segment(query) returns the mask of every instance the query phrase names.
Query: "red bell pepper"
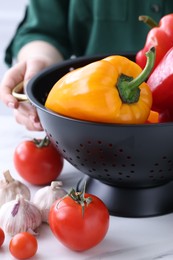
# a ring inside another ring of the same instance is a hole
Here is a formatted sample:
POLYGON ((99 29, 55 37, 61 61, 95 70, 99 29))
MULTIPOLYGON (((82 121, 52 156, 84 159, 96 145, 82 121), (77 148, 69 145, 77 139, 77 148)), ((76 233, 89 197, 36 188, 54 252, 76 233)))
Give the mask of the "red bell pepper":
POLYGON ((150 48, 154 46, 156 50, 156 57, 155 64, 153 68, 154 71, 154 69, 159 63, 166 53, 173 45, 173 14, 170 14, 163 16, 159 22, 158 27, 157 25, 150 17, 146 16, 140 16, 139 19, 147 24, 151 27, 153 27, 149 32, 147 36, 144 48, 137 53, 136 56, 136 63, 142 68, 144 68, 146 63, 146 58, 145 54, 150 48))
POLYGON ((159 114, 158 122, 160 123, 167 122, 173 122, 173 111, 169 110, 167 110, 163 111, 163 112, 159 114))
POLYGON ((153 101, 152 106, 152 110, 156 111, 161 115, 160 118, 164 121, 173 121, 173 46, 166 54, 149 77, 147 81, 148 86, 149 85, 152 92, 153 101))

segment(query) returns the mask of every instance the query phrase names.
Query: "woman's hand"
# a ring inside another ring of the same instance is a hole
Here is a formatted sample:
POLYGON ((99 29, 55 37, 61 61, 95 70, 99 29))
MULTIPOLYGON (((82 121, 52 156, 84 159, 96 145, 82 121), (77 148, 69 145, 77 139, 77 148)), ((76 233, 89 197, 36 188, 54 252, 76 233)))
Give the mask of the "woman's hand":
POLYGON ((25 126, 28 130, 39 131, 43 130, 41 125, 35 108, 28 102, 20 102, 12 95, 12 91, 14 87, 23 81, 25 86, 30 79, 38 72, 47 66, 48 65, 44 62, 40 60, 34 59, 30 59, 32 60, 23 61, 18 63, 13 67, 7 71, 1 83, 0 98, 4 104, 5 103, 8 107, 14 109, 14 114, 16 121, 20 124, 25 125, 25 126))
POLYGON ((25 101, 20 102, 12 95, 12 91, 19 83, 24 82, 24 88, 28 81, 41 70, 57 62, 62 60, 62 57, 58 51, 54 47, 49 44, 44 42, 37 41, 28 44, 22 48, 18 57, 20 61, 16 64, 6 72, 0 86, 0 98, 4 104, 5 104, 10 108, 14 109, 14 114, 16 121, 20 124, 24 125, 28 130, 37 131, 42 131, 43 129, 40 123, 40 121, 35 108, 28 102, 23 102, 25 101))

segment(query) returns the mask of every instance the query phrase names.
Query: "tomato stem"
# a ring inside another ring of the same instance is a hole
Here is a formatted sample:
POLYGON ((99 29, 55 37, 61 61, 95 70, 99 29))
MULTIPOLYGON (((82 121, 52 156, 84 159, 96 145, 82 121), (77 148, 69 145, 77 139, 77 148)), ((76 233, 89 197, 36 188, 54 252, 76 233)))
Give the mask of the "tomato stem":
POLYGON ((37 148, 47 147, 50 143, 50 140, 48 136, 46 136, 42 139, 38 139, 34 138, 33 141, 35 144, 37 148))
POLYGON ((69 193, 62 198, 57 205, 58 206, 61 201, 66 197, 68 196, 72 199, 77 203, 81 205, 82 209, 82 216, 84 216, 85 206, 87 206, 92 202, 92 198, 90 197, 85 198, 85 192, 86 184, 85 182, 83 190, 79 192, 78 190, 78 192, 73 188, 71 189, 69 193))

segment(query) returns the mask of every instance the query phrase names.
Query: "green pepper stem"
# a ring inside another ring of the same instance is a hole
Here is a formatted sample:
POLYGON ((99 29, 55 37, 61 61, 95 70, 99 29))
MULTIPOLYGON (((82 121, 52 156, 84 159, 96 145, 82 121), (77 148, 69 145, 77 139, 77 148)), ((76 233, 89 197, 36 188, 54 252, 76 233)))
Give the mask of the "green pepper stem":
POLYGON ((138 20, 143 22, 149 26, 151 28, 158 27, 158 23, 152 18, 148 16, 142 15, 138 17, 138 20))
POLYGON ((155 47, 153 47, 146 53, 147 61, 144 70, 137 76, 139 77, 133 78, 123 74, 121 75, 120 76, 117 83, 117 88, 119 92, 119 94, 121 98, 124 103, 133 103, 138 102, 140 95, 140 90, 139 86, 144 82, 145 82, 148 77, 150 74, 153 68, 155 60, 155 47))

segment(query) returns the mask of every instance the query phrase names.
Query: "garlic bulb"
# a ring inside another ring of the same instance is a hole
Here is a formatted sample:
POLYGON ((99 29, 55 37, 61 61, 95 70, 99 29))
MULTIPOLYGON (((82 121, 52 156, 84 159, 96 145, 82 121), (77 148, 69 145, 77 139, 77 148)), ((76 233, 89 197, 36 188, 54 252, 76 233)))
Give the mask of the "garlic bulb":
POLYGON ((6 233, 12 236, 20 232, 35 231, 36 228, 40 226, 42 221, 41 214, 40 210, 31 202, 25 199, 24 198, 23 196, 18 194, 16 197, 16 199, 11 201, 7 202, 1 206, 0 211, 0 225, 6 233))
POLYGON ((62 184, 62 182, 58 181, 52 181, 50 186, 46 186, 38 190, 35 194, 33 198, 33 203, 40 209, 42 216, 42 221, 48 223, 48 217, 50 208, 55 201, 60 198, 64 197, 67 193, 64 189, 61 188, 62 184))
POLYGON ((9 171, 3 172, 4 178, 3 180, 0 180, 0 207, 5 203, 7 202, 15 199, 17 194, 21 194, 25 199, 30 200, 30 191, 28 187, 24 184, 21 182, 17 180, 13 179, 9 171))

